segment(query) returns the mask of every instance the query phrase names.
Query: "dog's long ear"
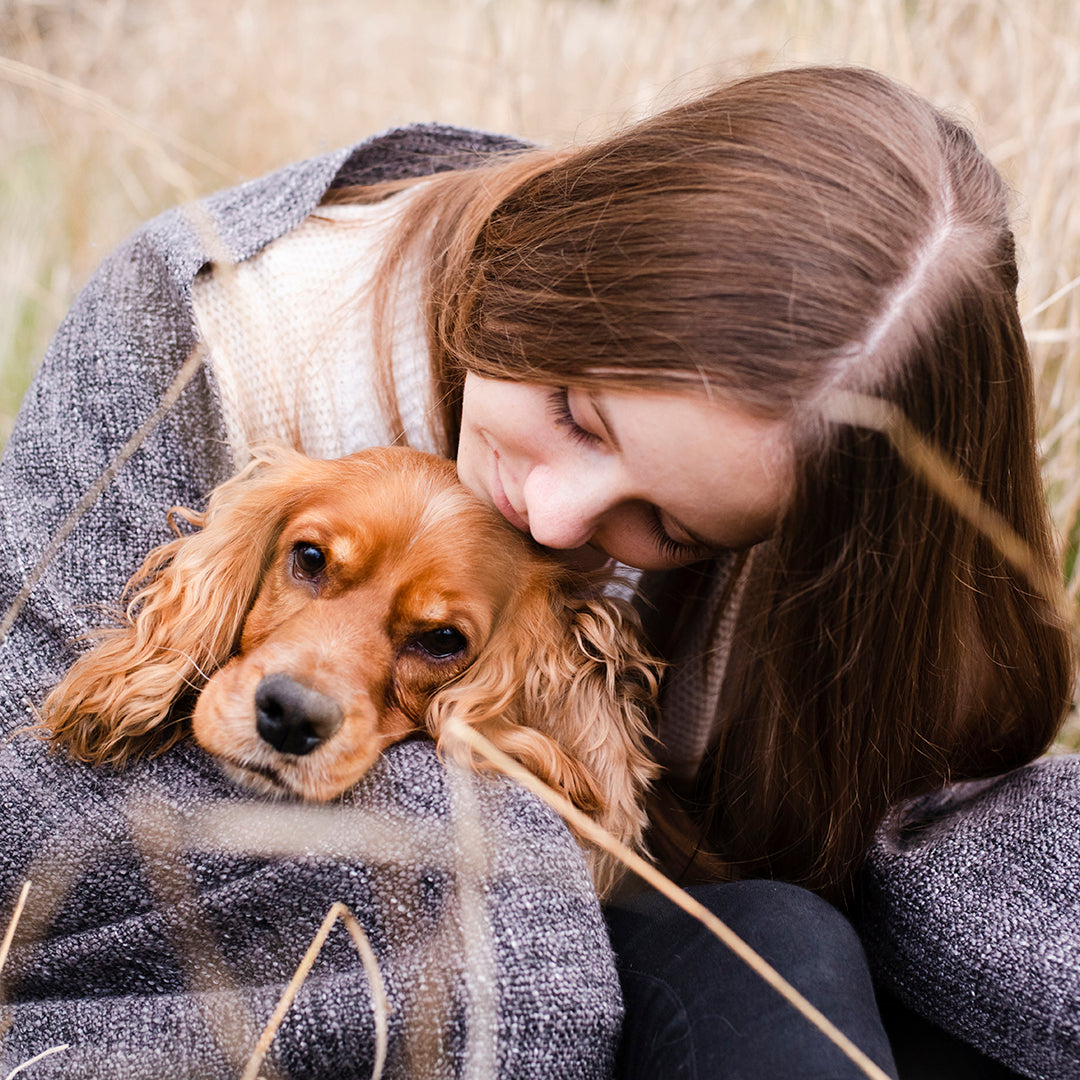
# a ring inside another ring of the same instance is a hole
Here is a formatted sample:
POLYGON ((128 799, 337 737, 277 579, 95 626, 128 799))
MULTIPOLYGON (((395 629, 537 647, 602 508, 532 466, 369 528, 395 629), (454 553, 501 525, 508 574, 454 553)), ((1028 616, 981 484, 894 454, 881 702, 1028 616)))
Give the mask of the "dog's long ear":
POLYGON ((153 549, 124 591, 130 600, 118 626, 95 632, 96 645, 80 657, 44 702, 38 729, 77 758, 91 763, 121 765, 131 757, 162 751, 186 735, 186 718, 176 706, 190 691, 192 697, 236 649, 246 614, 254 601, 266 563, 288 511, 292 480, 302 458, 290 452, 278 451, 257 461, 213 492, 205 514, 175 510, 199 530, 153 549))
MULTIPOLYGON (((643 649, 637 618, 629 604, 593 590, 579 591, 570 577, 553 590, 532 586, 512 612, 499 623, 489 646, 459 679, 436 695, 429 714, 435 736, 448 712, 480 729, 496 745, 565 795, 578 807, 624 843, 639 849, 646 822, 643 796, 656 768, 648 751, 651 715, 656 699, 661 664, 643 649)), ((601 894, 608 892, 617 877, 615 864, 602 854, 589 858, 595 884, 601 894)))

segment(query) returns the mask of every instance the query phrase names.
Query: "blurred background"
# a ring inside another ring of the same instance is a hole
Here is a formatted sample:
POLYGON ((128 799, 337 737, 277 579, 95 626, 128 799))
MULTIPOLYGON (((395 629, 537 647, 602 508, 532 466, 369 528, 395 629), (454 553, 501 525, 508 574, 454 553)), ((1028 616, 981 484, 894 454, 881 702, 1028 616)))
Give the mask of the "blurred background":
POLYGON ((1025 318, 1039 378, 1048 495, 1063 542, 1066 574, 1074 603, 1080 591, 1076 554, 1080 525, 1080 243, 1080 4, 1072 0, 712 0, 231 0, 0 0, 0 443, 5 439, 25 386, 73 295, 100 258, 133 227, 165 207, 404 122, 436 120, 507 132, 548 143, 587 139, 716 81, 783 65, 825 62, 866 64, 896 76, 968 123, 1014 187, 1025 318))

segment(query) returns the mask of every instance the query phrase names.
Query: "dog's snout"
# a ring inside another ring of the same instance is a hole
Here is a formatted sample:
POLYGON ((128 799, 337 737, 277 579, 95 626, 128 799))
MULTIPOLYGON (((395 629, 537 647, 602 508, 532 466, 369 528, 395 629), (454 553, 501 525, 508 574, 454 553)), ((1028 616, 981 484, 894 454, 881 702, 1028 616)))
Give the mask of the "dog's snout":
POLYGON ((264 677, 257 686, 255 693, 256 728, 261 738, 281 753, 306 756, 334 734, 343 722, 343 711, 340 705, 330 697, 303 685, 284 673, 275 673, 264 677))

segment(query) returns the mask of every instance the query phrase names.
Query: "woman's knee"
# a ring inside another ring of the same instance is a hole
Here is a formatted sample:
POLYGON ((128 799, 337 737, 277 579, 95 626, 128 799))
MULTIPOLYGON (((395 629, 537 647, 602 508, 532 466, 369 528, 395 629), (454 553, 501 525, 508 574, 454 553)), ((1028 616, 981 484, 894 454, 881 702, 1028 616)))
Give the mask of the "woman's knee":
MULTIPOLYGON (((864 962, 861 944, 851 924, 837 909, 810 891, 781 882, 757 880, 691 887, 689 893, 766 960, 792 980, 806 972, 817 982, 831 972, 841 977, 864 962)), ((698 967, 712 973, 718 963, 724 968, 746 967, 708 928, 658 893, 649 893, 609 907, 607 916, 613 944, 622 965, 653 970, 674 968, 692 982, 698 967)))
MULTIPOLYGON (((726 1075, 716 1063, 752 1055, 762 1076, 847 1076, 852 1065, 750 964, 735 954, 707 927, 658 894, 647 894, 608 908, 606 915, 620 971, 627 1011, 621 1055, 623 1077, 652 1076, 668 1078, 726 1075)), ((887 1070, 892 1058, 877 1011, 862 947, 851 925, 841 913, 816 895, 795 886, 764 880, 695 887, 689 892, 887 1070)))
POLYGON ((712 885, 690 890, 693 895, 787 978, 797 983, 807 976, 818 989, 837 978, 847 984, 853 976, 865 972, 866 960, 862 944, 852 924, 836 907, 811 891, 783 882, 755 880, 733 883, 729 893, 727 885, 712 885))

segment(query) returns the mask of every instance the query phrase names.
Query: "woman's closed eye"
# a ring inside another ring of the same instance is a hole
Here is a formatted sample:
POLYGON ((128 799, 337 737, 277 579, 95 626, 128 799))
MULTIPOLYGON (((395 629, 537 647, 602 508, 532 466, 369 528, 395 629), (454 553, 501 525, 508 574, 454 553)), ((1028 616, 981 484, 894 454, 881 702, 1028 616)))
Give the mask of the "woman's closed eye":
POLYGON ((602 437, 582 426, 575 417, 570 404, 568 387, 556 387, 551 390, 548 397, 548 411, 558 426, 566 430, 573 439, 583 444, 594 445, 603 442, 602 437))
MULTIPOLYGON (((672 535, 664 521, 663 515, 659 508, 645 504, 648 539, 663 559, 681 563, 687 563, 710 557, 714 552, 711 547, 692 538, 682 539, 672 535)), ((568 387, 555 387, 550 390, 547 401, 548 412, 559 427, 563 429, 574 441, 587 446, 599 446, 606 443, 606 427, 604 436, 584 426, 578 419, 572 406, 568 387)))
POLYGON ((650 537, 656 548, 663 557, 683 563, 696 561, 708 558, 717 554, 716 550, 697 541, 687 542, 676 539, 669 534, 658 509, 651 506, 648 520, 650 537))

